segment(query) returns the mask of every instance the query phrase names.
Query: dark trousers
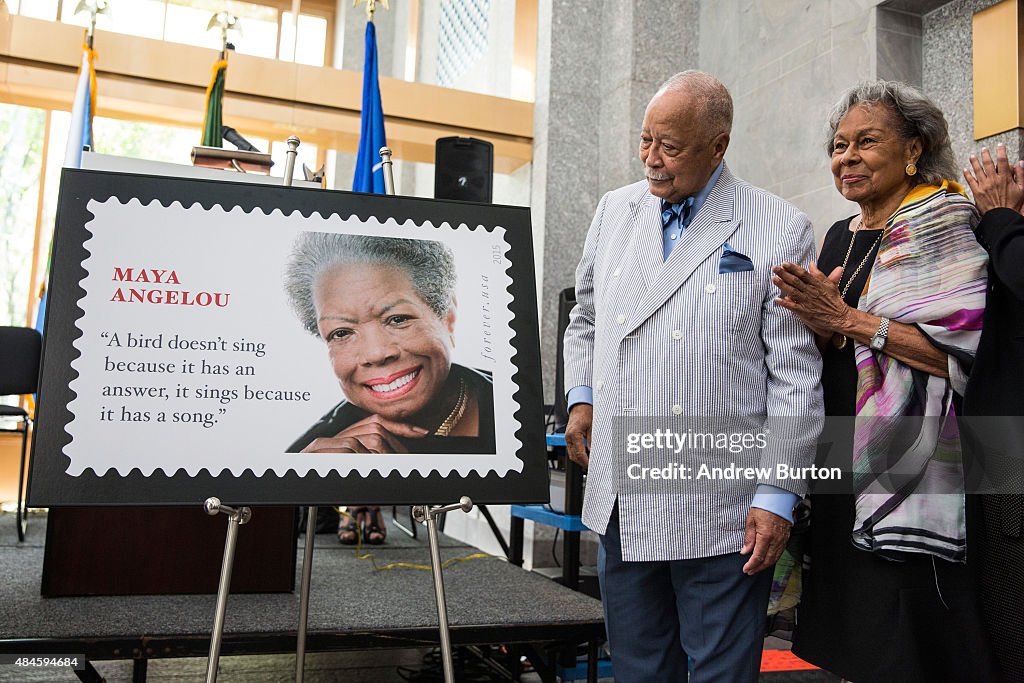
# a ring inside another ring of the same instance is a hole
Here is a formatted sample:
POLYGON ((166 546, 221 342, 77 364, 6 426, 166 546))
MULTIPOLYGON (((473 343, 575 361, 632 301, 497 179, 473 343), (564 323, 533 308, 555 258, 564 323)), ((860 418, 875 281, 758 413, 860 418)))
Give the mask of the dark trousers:
POLYGON ((690 679, 693 683, 718 682, 740 683, 758 680, 768 600, 772 574, 768 569, 750 577, 740 571, 748 556, 732 554, 700 559, 650 562, 622 562, 617 506, 601 541, 598 564, 599 575, 615 680, 623 683, 687 681, 688 657, 694 660, 690 679))

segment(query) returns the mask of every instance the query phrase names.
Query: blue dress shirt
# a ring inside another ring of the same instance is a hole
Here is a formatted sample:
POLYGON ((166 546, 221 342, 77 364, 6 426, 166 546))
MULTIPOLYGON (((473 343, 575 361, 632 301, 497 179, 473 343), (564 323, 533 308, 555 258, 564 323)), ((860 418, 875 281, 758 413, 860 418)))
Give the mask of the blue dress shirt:
MULTIPOLYGON (((663 257, 667 261, 680 236, 702 207, 718 180, 724 166, 724 161, 715 169, 706 185, 694 197, 688 212, 688 220, 681 226, 679 219, 673 219, 663 230, 663 257)), ((781 488, 766 484, 759 484, 750 507, 767 510, 793 523, 793 510, 800 496, 781 488)), ((577 403, 593 404, 593 389, 588 386, 577 386, 567 391, 567 402, 569 410, 577 403)))

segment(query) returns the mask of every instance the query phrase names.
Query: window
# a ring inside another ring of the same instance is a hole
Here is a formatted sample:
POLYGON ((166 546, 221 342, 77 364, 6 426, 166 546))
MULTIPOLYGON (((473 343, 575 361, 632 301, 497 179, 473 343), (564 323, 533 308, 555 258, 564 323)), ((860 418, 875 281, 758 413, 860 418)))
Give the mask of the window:
MULTIPOLYGON (((162 39, 165 9, 165 0, 108 0, 108 9, 105 13, 97 15, 96 27, 100 29, 155 39, 162 39)), ((75 12, 78 6, 77 0, 63 0, 61 8, 61 22, 86 27, 89 23, 89 11, 75 12)))
POLYGON ((298 42, 296 46, 294 15, 290 12, 283 12, 281 22, 281 44, 278 58, 284 61, 294 61, 298 63, 316 66, 324 66, 325 62, 327 34, 327 18, 300 14, 298 20, 298 42))
POLYGON ((14 0, 14 2, 8 2, 9 10, 12 14, 19 13, 24 16, 40 19, 51 20, 55 20, 57 16, 58 0, 14 0))
MULTIPOLYGON (((99 29, 220 50, 221 36, 218 28, 208 28, 211 18, 216 12, 227 11, 239 18, 239 31, 229 31, 228 38, 238 53, 323 67, 327 63, 331 10, 322 3, 315 4, 314 14, 300 13, 298 20, 298 40, 296 45, 295 30, 290 0, 268 0, 264 2, 244 2, 240 0, 108 0, 108 11, 97 16, 96 25, 99 29)), ((60 22, 86 27, 90 21, 88 11, 76 12, 79 0, 8 0, 9 12, 35 18, 54 20, 59 16, 60 22)))
POLYGON ((39 185, 42 169, 42 157, 46 115, 45 110, 13 105, 0 104, 0 319, 4 325, 26 325, 31 287, 30 282, 39 195, 39 185))
POLYGON ((198 129, 97 117, 93 121, 94 151, 104 154, 191 165, 190 153, 193 146, 199 144, 202 132, 198 129))

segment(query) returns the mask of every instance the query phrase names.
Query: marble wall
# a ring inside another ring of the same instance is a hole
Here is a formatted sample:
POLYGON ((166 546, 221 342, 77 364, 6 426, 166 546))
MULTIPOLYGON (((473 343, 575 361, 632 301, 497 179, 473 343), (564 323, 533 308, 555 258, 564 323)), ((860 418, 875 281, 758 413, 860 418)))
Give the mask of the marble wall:
POLYGON ((701 67, 720 76, 733 93, 736 113, 728 163, 737 175, 793 202, 809 215, 819 239, 833 222, 852 213, 852 206, 835 191, 825 147, 827 114, 842 92, 856 82, 876 76, 877 0, 726 0, 701 4, 701 67))
POLYGON ((882 79, 902 81, 921 88, 923 84, 923 23, 921 14, 892 8, 887 6, 880 6, 877 10, 876 18, 877 30, 877 77, 882 79))
POLYGON ((972 15, 978 11, 994 4, 997 0, 954 0, 923 15, 923 72, 924 90, 943 111, 947 119, 955 158, 961 167, 968 165, 969 154, 978 152, 983 145, 993 149, 998 142, 1006 143, 1011 160, 1024 157, 1024 137, 1020 129, 975 141, 973 131, 973 66, 970 57, 972 50, 972 15))
MULTIPOLYGON (((378 8, 374 16, 375 30, 378 43, 378 68, 380 76, 403 78, 405 73, 406 47, 408 40, 410 15, 408 3, 392 3, 388 9, 378 8)), ((334 54, 333 67, 362 73, 365 50, 366 3, 355 7, 350 0, 337 0, 336 11, 334 54)))

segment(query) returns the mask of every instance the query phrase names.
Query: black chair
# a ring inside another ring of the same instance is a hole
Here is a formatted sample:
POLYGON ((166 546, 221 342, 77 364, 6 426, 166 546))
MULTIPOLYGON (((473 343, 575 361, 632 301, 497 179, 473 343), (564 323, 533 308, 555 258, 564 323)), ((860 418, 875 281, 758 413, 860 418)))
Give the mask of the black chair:
MULTIPOLYGON (((33 328, 0 326, 0 396, 31 394, 37 392, 42 341, 39 332, 33 328)), ((13 428, 0 428, 4 432, 19 432, 22 436, 21 457, 19 471, 16 516, 18 540, 24 542, 27 523, 27 511, 25 507, 25 468, 27 456, 27 443, 32 421, 28 413, 19 406, 0 404, 0 417, 14 417, 20 420, 20 425, 13 428)))

